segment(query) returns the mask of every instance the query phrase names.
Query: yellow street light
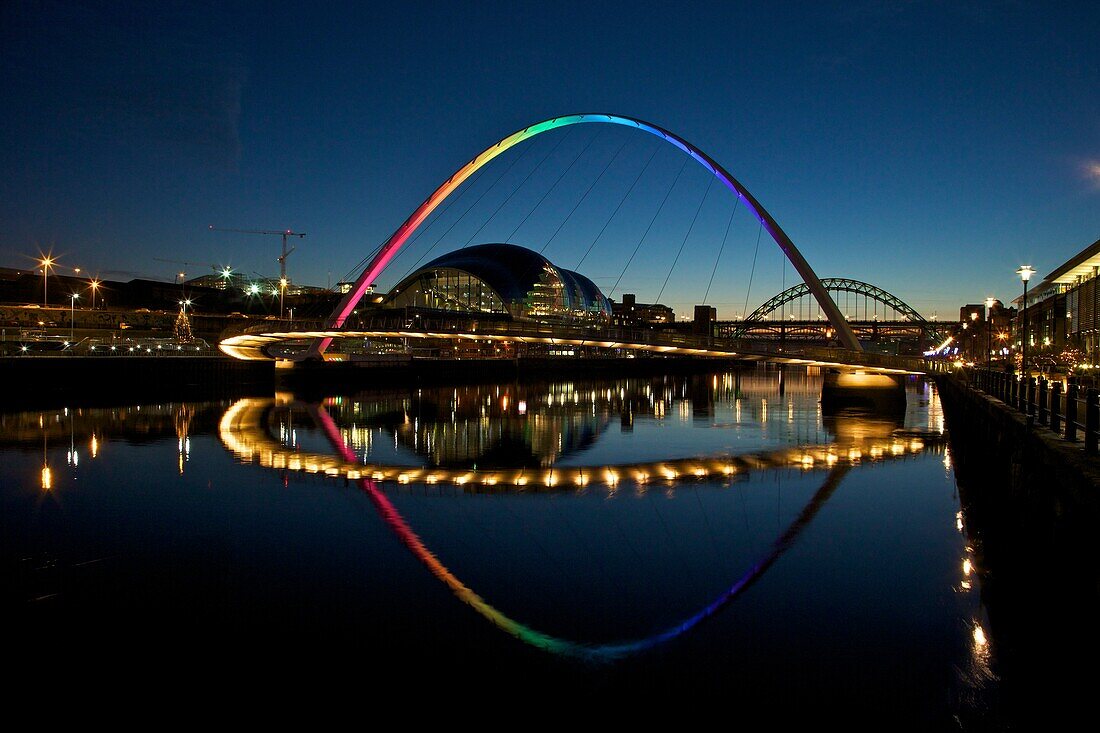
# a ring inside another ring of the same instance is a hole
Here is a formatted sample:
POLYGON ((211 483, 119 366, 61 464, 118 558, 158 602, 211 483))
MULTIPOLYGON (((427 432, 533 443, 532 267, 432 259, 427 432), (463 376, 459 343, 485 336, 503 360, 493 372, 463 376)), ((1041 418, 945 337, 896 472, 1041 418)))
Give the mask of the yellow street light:
POLYGON ((39 264, 42 265, 44 282, 43 303, 43 307, 47 307, 47 279, 49 268, 55 264, 56 260, 50 255, 45 255, 39 260, 39 264))
POLYGON ((75 309, 75 303, 80 296, 76 293, 71 293, 71 304, 70 327, 70 343, 74 343, 75 339, 74 338, 75 309))

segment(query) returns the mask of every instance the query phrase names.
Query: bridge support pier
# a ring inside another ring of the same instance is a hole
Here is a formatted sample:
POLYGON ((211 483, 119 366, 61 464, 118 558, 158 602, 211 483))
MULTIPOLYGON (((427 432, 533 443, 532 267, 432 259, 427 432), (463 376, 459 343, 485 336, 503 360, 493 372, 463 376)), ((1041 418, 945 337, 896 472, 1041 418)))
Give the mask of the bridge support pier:
POLYGON ((906 406, 906 398, 903 377, 899 375, 881 373, 868 370, 837 370, 831 369, 825 372, 822 390, 821 405, 823 414, 831 414, 846 408, 857 408, 885 414, 903 413, 906 406))

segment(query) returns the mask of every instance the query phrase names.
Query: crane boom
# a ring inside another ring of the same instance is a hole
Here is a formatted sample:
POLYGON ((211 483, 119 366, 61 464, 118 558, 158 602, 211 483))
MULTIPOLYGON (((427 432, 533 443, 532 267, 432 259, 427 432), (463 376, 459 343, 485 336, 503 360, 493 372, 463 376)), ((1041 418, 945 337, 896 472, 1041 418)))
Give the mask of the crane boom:
POLYGON ((262 235, 276 235, 281 236, 282 240, 281 254, 277 259, 280 265, 280 317, 283 317, 283 295, 285 291, 287 282, 286 269, 286 261, 288 257, 296 248, 287 248, 287 237, 305 238, 306 233, 293 231, 289 229, 283 230, 270 230, 225 228, 209 225, 208 230, 213 231, 262 235))
POLYGON ((277 235, 282 237, 282 250, 280 255, 277 259, 280 265, 280 281, 286 280, 286 258, 293 252, 295 248, 287 249, 287 237, 293 237, 304 238, 307 234, 303 232, 296 232, 289 229, 281 230, 242 229, 217 227, 213 225, 209 225, 208 230, 213 231, 262 235, 277 235))
POLYGON ((246 229, 224 228, 211 225, 208 228, 212 231, 217 231, 235 233, 247 233, 252 234, 275 235, 293 236, 304 237, 307 233, 296 232, 289 230, 264 230, 246 229))
POLYGON ((188 261, 184 261, 162 258, 152 258, 156 261, 193 266, 210 267, 211 269, 218 270, 218 266, 210 263, 204 263, 188 261))
MULTIPOLYGON (((215 272, 220 272, 226 276, 229 271, 229 267, 223 268, 211 263, 203 263, 199 262, 185 261, 163 258, 152 258, 156 261, 189 266, 204 267, 209 267, 215 272)), ((176 277, 176 282, 179 282, 186 273, 179 272, 176 277)))

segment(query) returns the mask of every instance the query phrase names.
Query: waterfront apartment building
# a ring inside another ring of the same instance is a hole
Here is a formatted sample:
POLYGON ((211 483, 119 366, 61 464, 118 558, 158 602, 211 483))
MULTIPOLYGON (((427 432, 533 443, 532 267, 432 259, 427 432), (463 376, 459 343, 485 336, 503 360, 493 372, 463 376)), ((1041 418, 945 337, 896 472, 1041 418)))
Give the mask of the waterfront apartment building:
POLYGON ((1021 346, 1025 323, 1029 355, 1065 361, 1064 353, 1074 350, 1080 351, 1080 361, 1090 364, 1100 364, 1100 240, 1097 240, 1052 271, 1027 291, 1026 318, 1023 313, 1023 294, 1014 300, 1019 310, 1014 329, 1014 340, 1017 347, 1021 346))

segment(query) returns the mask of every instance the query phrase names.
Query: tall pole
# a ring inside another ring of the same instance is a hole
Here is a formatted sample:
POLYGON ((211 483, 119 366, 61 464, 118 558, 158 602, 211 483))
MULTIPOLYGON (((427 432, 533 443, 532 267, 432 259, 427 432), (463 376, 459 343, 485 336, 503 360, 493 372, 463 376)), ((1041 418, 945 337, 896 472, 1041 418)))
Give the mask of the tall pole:
POLYGON ((1022 322, 1023 331, 1022 340, 1022 371, 1026 379, 1028 374, 1027 369, 1027 333, 1028 329, 1027 308, 1027 295, 1028 279, 1023 279, 1023 299, 1022 322))
MULTIPOLYGON (((979 342, 979 337, 977 331, 977 320, 978 316, 977 312, 971 312, 971 325, 974 327, 971 331, 971 343, 970 348, 972 355, 977 356, 972 352, 976 349, 979 342)), ((974 363, 978 362, 975 358, 974 363)))
POLYGON ((47 307, 48 269, 52 265, 54 260, 48 255, 39 260, 43 270, 43 308, 47 307))
POLYGON ((285 293, 287 285, 286 270, 286 261, 288 256, 287 243, 288 232, 284 231, 282 234, 282 251, 279 259, 280 267, 280 319, 285 318, 284 303, 285 293))
POLYGON ((1028 329, 1027 314, 1027 296, 1028 282, 1035 269, 1029 265, 1023 265, 1016 271, 1023 283, 1022 324, 1022 336, 1021 340, 1022 356, 1021 372, 1026 380, 1027 375, 1027 333, 1028 329))
POLYGON ((992 325, 991 316, 994 299, 993 297, 987 297, 985 302, 986 306, 986 320, 985 325, 987 333, 987 373, 991 368, 991 335, 992 325))
POLYGON ((288 255, 287 248, 287 232, 282 232, 282 246, 281 257, 279 258, 280 266, 280 280, 285 282, 286 276, 286 260, 288 255))
POLYGON ((77 294, 73 293, 71 296, 71 304, 70 327, 70 345, 74 340, 74 331, 75 309, 75 302, 77 298, 77 294))

